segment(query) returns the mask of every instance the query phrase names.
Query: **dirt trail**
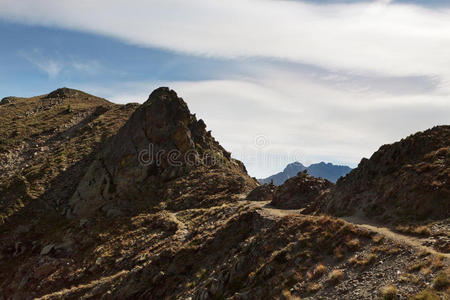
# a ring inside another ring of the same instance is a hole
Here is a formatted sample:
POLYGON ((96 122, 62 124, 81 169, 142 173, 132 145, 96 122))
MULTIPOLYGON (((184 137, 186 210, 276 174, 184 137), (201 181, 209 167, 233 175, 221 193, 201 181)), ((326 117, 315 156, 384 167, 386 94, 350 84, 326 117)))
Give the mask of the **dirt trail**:
POLYGON ((176 234, 179 240, 184 241, 185 241, 187 236, 189 232, 185 224, 177 218, 177 214, 172 212, 167 211, 166 213, 167 213, 170 220, 176 223, 178 228, 176 234))
POLYGON ((378 233, 390 239, 399 243, 407 245, 413 248, 431 253, 437 255, 445 256, 448 260, 450 257, 450 253, 444 253, 437 251, 431 247, 425 246, 423 244, 423 239, 416 237, 401 234, 395 232, 390 229, 379 224, 374 223, 364 218, 357 216, 343 217, 342 219, 359 227, 367 229, 378 233))
MULTIPOLYGON (((409 236, 394 232, 390 229, 379 224, 376 224, 364 218, 356 216, 348 217, 341 218, 346 221, 353 224, 358 227, 366 229, 384 236, 387 238, 400 244, 406 245, 420 251, 426 251, 430 253, 436 255, 444 256, 447 260, 450 259, 450 253, 444 253, 437 251, 431 247, 425 246, 423 244, 423 239, 415 237, 409 236)), ((248 203, 249 206, 261 210, 263 214, 278 217, 297 215, 301 214, 303 209, 297 210, 290 210, 278 209, 270 206, 268 201, 262 201, 260 202, 252 202, 248 203)))

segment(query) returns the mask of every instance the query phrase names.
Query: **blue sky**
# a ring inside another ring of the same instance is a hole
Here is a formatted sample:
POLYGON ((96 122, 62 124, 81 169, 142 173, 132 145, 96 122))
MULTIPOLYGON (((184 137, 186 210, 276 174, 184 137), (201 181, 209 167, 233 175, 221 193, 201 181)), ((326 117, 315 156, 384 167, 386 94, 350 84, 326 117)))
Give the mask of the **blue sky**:
POLYGON ((0 98, 8 95, 29 96, 43 94, 63 86, 81 89, 119 103, 143 102, 154 88, 163 85, 172 87, 187 101, 192 111, 204 119, 216 138, 238 158, 245 162, 251 175, 263 177, 281 170, 287 163, 298 160, 306 164, 325 161, 356 166, 361 158, 369 156, 383 144, 392 142, 412 133, 440 124, 450 124, 450 12, 448 1, 341 1, 215 0, 178 0, 156 1, 128 0, 106 1, 0 0, 0 98))

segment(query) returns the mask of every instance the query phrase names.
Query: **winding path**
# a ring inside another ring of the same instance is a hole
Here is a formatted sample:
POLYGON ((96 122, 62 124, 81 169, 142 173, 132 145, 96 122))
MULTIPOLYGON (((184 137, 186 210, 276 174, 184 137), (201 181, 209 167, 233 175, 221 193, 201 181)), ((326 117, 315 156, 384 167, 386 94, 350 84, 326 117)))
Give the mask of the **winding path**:
MULTIPOLYGON (((426 251, 432 254, 445 257, 447 260, 450 259, 450 253, 444 253, 437 251, 431 247, 423 245, 423 239, 416 237, 405 235, 395 232, 390 229, 379 224, 374 223, 367 219, 355 216, 341 218, 345 221, 354 225, 382 235, 391 240, 399 243, 400 244, 406 245, 419 251, 426 251)), ((246 201, 241 201, 250 207, 253 207, 258 210, 261 210, 263 214, 276 217, 282 217, 287 216, 300 215, 303 209, 295 210, 278 209, 271 206, 269 201, 254 202, 246 201)))

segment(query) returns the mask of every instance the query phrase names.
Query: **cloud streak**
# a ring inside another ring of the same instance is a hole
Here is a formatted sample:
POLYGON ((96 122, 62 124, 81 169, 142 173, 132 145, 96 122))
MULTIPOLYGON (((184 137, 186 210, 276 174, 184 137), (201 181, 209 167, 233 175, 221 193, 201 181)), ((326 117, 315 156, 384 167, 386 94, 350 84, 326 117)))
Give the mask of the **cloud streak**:
POLYGON ((198 55, 232 58, 237 57, 268 57, 313 64, 330 69, 387 74, 397 76, 449 76, 450 53, 442 49, 450 49, 450 9, 433 10, 418 6, 389 3, 389 1, 378 1, 363 3, 318 5, 303 2, 262 0, 195 0, 187 1, 181 0, 147 1, 140 0, 94 1, 8 0, 1 0, 0 5, 0 16, 10 20, 95 32, 119 38, 130 43, 163 48, 198 55))
POLYGON ((54 79, 63 73, 78 72, 82 73, 86 75, 93 75, 98 73, 103 69, 100 63, 96 61, 89 61, 75 58, 72 56, 67 57, 56 54, 51 55, 47 54, 44 54, 37 48, 31 51, 23 50, 19 51, 19 54, 29 62, 48 75, 49 79, 54 79))

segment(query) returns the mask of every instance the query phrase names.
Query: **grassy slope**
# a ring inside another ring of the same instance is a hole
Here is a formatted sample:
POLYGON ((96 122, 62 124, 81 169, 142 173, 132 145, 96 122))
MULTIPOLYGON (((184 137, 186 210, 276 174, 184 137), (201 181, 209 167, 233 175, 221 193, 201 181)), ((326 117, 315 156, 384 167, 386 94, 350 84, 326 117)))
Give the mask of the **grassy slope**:
POLYGON ((57 210, 61 196, 72 190, 82 174, 82 170, 88 165, 95 151, 103 141, 116 132, 129 117, 137 105, 122 106, 114 104, 104 99, 77 91, 76 95, 63 99, 45 99, 46 95, 30 98, 19 98, 16 103, 0 105, 0 162, 2 162, 2 170, 7 170, 0 174, 0 222, 4 222, 9 217, 26 206, 33 200, 41 200, 48 206, 57 210), (56 195, 47 194, 51 185, 56 195))

